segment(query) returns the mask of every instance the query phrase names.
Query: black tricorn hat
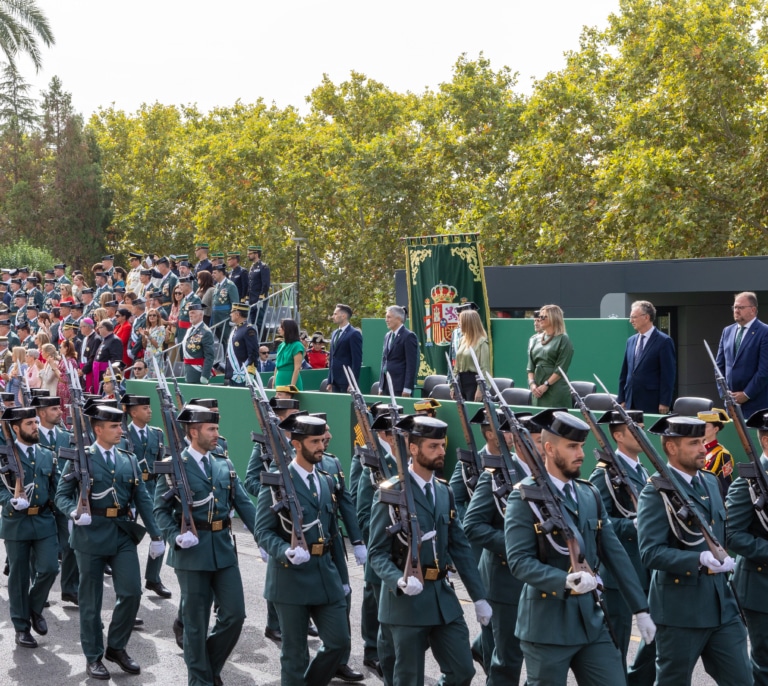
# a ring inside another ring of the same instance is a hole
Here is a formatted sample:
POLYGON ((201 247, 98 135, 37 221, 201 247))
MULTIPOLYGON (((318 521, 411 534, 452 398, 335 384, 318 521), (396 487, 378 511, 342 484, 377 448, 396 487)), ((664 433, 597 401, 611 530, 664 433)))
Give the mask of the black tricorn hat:
POLYGON ((200 407, 204 407, 208 409, 219 409, 218 400, 214 398, 193 398, 188 401, 187 405, 195 405, 200 407))
POLYGON ((288 409, 294 409, 299 410, 300 404, 298 400, 290 398, 282 398, 272 397, 269 401, 270 406, 275 410, 288 409))
POLYGON ((219 424, 219 413, 212 411, 207 408, 197 405, 187 404, 178 415, 177 420, 183 423, 208 423, 219 424))
MULTIPOLYGON (((541 433, 541 427, 532 422, 531 420, 533 416, 531 412, 523 411, 513 413, 518 422, 531 433, 541 433)), ((503 431, 510 431, 510 424, 505 418, 503 422, 500 422, 500 429, 503 431)))
POLYGON ((382 413, 377 416, 371 425, 371 429, 374 431, 389 431, 392 429, 392 425, 391 416, 387 413, 382 413))
POLYGON ((151 402, 149 396, 144 396, 126 393, 121 397, 120 402, 122 405, 130 407, 135 406, 150 405, 151 402))
POLYGON ((123 412, 117 408, 106 404, 102 403, 97 403, 88 408, 84 409, 84 413, 94 421, 121 422, 123 417, 123 412))
POLYGON ((1 420, 10 422, 21 421, 25 419, 36 418, 36 411, 34 407, 7 407, 0 418, 1 420))
POLYGON ((557 436, 570 440, 580 442, 585 442, 590 430, 588 425, 582 420, 561 409, 552 408, 543 411, 534 416, 531 420, 540 426, 545 430, 557 436))
POLYGON ((38 408, 42 408, 58 406, 60 405, 60 398, 55 396, 36 396, 38 397, 33 397, 29 407, 38 408))
POLYGON ((117 410, 117 399, 106 399, 97 395, 86 398, 83 408, 83 412, 90 417, 89 411, 94 407, 100 405, 112 407, 117 410))
POLYGON ((425 415, 408 415, 401 418, 396 427, 408 432, 411 436, 438 439, 445 438, 448 426, 445 422, 425 415))
MULTIPOLYGON (((622 415, 618 411, 610 410, 604 413, 597 421, 598 424, 623 425, 626 423, 622 415)), ((644 416, 642 411, 634 410, 626 410, 627 413, 636 424, 642 424, 644 421, 644 416)))
MULTIPOLYGON (((383 414, 388 414, 390 410, 390 404, 384 401, 377 401, 368 406, 369 410, 375 418, 383 414)), ((398 405, 396 408, 399 415, 403 412, 403 407, 398 405)))
POLYGON ((667 415, 659 419, 648 431, 652 434, 673 437, 703 437, 705 433, 706 423, 698 418, 675 415, 667 415))
POLYGON ((759 410, 751 415, 746 422, 746 426, 763 431, 768 431, 768 408, 759 410))
POLYGON ((30 391, 32 398, 39 397, 49 397, 51 392, 47 389, 38 388, 40 389, 30 389, 30 391))
POLYGON ((279 423, 279 428, 285 431, 290 431, 291 435, 314 436, 321 436, 325 434, 326 428, 326 421, 318 417, 304 414, 292 414, 279 423))
POLYGON ((13 393, 5 392, 0 392, 0 399, 2 399, 3 403, 11 403, 15 402, 15 396, 13 393))
MULTIPOLYGON (((470 420, 470 424, 478 424, 482 426, 490 426, 490 419, 487 414, 485 408, 481 407, 470 420)), ((500 425, 505 422, 505 415, 500 409, 496 408, 497 423, 500 425)))

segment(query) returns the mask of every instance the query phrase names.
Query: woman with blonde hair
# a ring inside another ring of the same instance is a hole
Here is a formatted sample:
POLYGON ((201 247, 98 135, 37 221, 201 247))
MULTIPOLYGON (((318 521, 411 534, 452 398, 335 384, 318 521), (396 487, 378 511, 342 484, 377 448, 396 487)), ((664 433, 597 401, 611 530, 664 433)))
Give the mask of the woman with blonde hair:
POLYGON ((41 388, 49 391, 50 396, 57 396, 59 383, 61 380, 60 358, 55 347, 50 343, 44 343, 41 347, 41 353, 44 363, 40 373, 41 388))
POLYGON ((104 307, 100 307, 95 309, 91 315, 95 327, 102 321, 108 317, 108 312, 104 307))
MULTIPOLYGON (((147 311, 145 327, 138 330, 142 338, 144 352, 144 361, 148 370, 148 377, 154 378, 154 366, 152 360, 154 357, 161 354, 166 336, 166 323, 161 317, 159 311, 155 308, 151 308, 147 311)), ((161 369, 163 366, 162 357, 158 357, 161 369)))
POLYGON ((477 383, 478 372, 470 351, 473 350, 480 366, 480 374, 490 373, 490 347, 487 334, 477 311, 473 310, 463 310, 459 316, 459 324, 462 334, 456 353, 454 372, 457 374, 463 398, 468 401, 481 401, 481 393, 477 383))
POLYGON ((546 305, 541 308, 537 317, 540 331, 529 346, 527 371, 529 388, 533 394, 533 406, 550 407, 572 407, 572 401, 569 387, 557 371, 560 366, 566 374, 573 357, 573 347, 566 332, 562 309, 556 305, 546 305))
MULTIPOLYGON (((70 298, 74 294, 78 301, 82 302, 82 290, 88 287, 85 277, 81 274, 75 274, 73 277, 73 283, 70 287, 70 298)), ((64 286, 68 286, 68 284, 61 285, 61 298, 68 297, 64 295, 64 286)))
POLYGON ((14 394, 16 405, 22 406, 21 396, 22 380, 26 371, 26 349, 22 346, 15 346, 12 351, 12 363, 9 369, 9 378, 5 391, 14 394))

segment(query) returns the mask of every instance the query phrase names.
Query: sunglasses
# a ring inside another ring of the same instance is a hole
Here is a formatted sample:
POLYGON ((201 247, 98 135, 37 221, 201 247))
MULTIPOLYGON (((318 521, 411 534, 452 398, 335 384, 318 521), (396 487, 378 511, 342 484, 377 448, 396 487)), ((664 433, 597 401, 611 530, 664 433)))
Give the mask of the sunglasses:
POLYGON ((260 355, 269 355, 269 352, 267 351, 262 351, 264 352, 260 352, 260 355))

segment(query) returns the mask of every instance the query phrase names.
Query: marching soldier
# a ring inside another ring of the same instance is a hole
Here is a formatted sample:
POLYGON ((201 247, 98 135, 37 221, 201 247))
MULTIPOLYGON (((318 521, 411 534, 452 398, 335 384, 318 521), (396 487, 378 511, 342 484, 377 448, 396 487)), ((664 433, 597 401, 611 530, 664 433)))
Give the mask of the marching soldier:
MULTIPOLYGON (((516 633, 524 655, 528 680, 530 684, 565 685, 569 668, 573 671, 579 684, 622 684, 626 679, 620 652, 613 643, 602 608, 597 602, 598 578, 584 571, 573 572, 564 537, 558 532, 546 533, 547 518, 539 501, 522 497, 523 489, 537 486, 533 477, 527 477, 509 496, 505 516, 506 553, 512 574, 525 584, 521 595, 516 633)), ((578 478, 584 457, 583 445, 590 431, 586 423, 564 411, 549 409, 536 415, 536 423, 542 427, 542 450, 547 480, 555 500, 579 541, 580 552, 592 570, 609 568, 617 580, 623 597, 637 619, 640 633, 647 642, 652 641, 655 628, 648 613, 647 600, 625 551, 619 542, 597 492, 590 482, 578 478)))
POLYGON ((175 569, 181 592, 184 656, 188 671, 188 685, 205 686, 222 683, 221 671, 239 638, 245 618, 244 592, 234 544, 230 511, 234 509, 251 533, 254 527, 255 508, 245 492, 230 461, 214 452, 217 446, 219 413, 199 406, 188 405, 179 413, 178 421, 185 425, 188 444, 181 456, 194 503, 192 514, 196 531, 181 531, 181 506, 177 497, 166 500, 164 496, 171 486, 169 475, 158 480, 155 495, 155 513, 170 547, 168 564, 175 569), (209 633, 210 612, 214 597, 218 605, 214 627, 209 633))
POLYGON ((203 322, 203 304, 197 303, 188 307, 191 326, 187 331, 181 345, 185 368, 185 379, 187 383, 200 383, 207 384, 211 375, 214 358, 214 338, 212 332, 203 322))
MULTIPOLYGON (((405 416, 396 427, 408 433, 408 449, 412 464, 404 475, 413 493, 420 530, 432 536, 420 546, 420 560, 424 582, 413 575, 406 577, 395 561, 404 557, 399 540, 386 532, 392 521, 389 505, 380 501, 377 490, 372 509, 369 545, 369 557, 374 570, 383 582, 379 605, 379 648, 385 682, 397 686, 416 686, 424 683, 424 666, 425 650, 429 646, 443 670, 451 675, 454 684, 469 686, 475 673, 470 650, 468 629, 455 591, 447 579, 448 563, 454 563, 474 604, 478 621, 485 626, 490 622, 492 613, 472 552, 460 522, 456 517, 452 494, 448 485, 434 478, 434 471, 443 466, 447 423, 424 416, 405 416), (394 665, 385 664, 384 657, 394 651, 394 665)), ((391 488, 403 488, 400 484, 391 488)))
MULTIPOLYGON (((641 563, 638 542, 636 505, 627 490, 613 486, 607 463, 600 461, 589 479, 600 493, 605 510, 612 523, 615 533, 630 559, 644 591, 647 595, 650 582, 650 573, 641 563)), ((616 453, 621 461, 619 465, 638 494, 642 491, 648 481, 648 472, 638 459, 642 451, 637 441, 627 427, 620 412, 608 411, 596 421, 600 424, 607 424, 609 432, 617 447, 616 453)), ((607 567, 601 574, 604 588, 603 594, 609 617, 625 667, 632 628, 632 615, 619 590, 619 583, 607 567)), ((633 665, 629 669, 627 678, 629 686, 652 685, 655 680, 655 643, 642 642, 636 654, 633 665)), ((643 411, 627 410, 635 424, 643 426, 643 411)))
MULTIPOLYGON (((764 510, 759 514, 753 502, 750 480, 740 477, 734 481, 727 495, 728 533, 727 547, 738 554, 733 579, 733 585, 745 617, 751 646, 750 657, 755 686, 768 686, 768 608, 766 601, 768 586, 768 524, 764 510)), ((760 459, 764 482, 768 477, 768 410, 760 410, 747 419, 747 426, 757 429, 762 452, 760 459)))
POLYGON ((51 503, 57 484, 57 475, 52 451, 38 445, 39 437, 35 408, 7 408, 0 419, 8 424, 13 443, 7 448, 15 452, 16 456, 8 454, 4 457, 13 470, 17 457, 22 469, 23 494, 14 495, 15 481, 11 483, 7 476, 3 476, 4 488, 0 489, 0 501, 2 505, 1 536, 4 540, 9 564, 8 593, 12 623, 16 632, 16 645, 28 648, 37 648, 37 642, 30 632, 30 627, 40 636, 48 633, 47 623, 42 613, 50 591, 58 572, 56 524, 51 503), (30 565, 34 554, 34 579, 30 587, 30 565))
POLYGON ((230 386, 245 386, 245 372, 248 367, 257 363, 259 354, 259 341, 257 332, 247 321, 249 306, 245 303, 234 303, 229 317, 233 328, 232 333, 226 345, 226 376, 230 386))
POLYGON ((290 523, 282 521, 280 515, 271 509, 276 494, 261 493, 257 504, 256 539, 269 555, 264 597, 275 604, 282 633, 281 656, 281 683, 285 686, 326 686, 336 674, 351 639, 346 613, 345 593, 341 576, 331 554, 332 545, 339 543, 333 492, 333 480, 315 469, 322 460, 324 449, 325 421, 316 417, 294 414, 282 421, 279 428, 291 432, 291 444, 296 454, 288 467, 296 496, 303 511, 305 524, 313 523, 304 532, 307 548, 290 546, 290 523), (310 618, 315 621, 323 645, 310 662, 307 644, 307 628, 310 618))
POLYGON ((731 421, 724 409, 712 408, 711 410, 699 412, 697 417, 706 423, 704 439, 706 454, 706 459, 704 470, 713 474, 717 477, 723 499, 725 499, 733 479, 734 462, 731 453, 718 443, 718 433, 722 430, 723 426, 731 421))
MULTIPOLYGON (((734 567, 734 560, 727 555, 721 562, 715 557, 698 531, 689 527, 690 520, 679 521, 665 494, 649 482, 641 493, 638 511, 638 529, 641 560, 653 572, 649 597, 652 615, 659 626, 656 641, 656 682, 659 686, 690 684, 693 670, 699 657, 703 658, 706 670, 719 685, 741 685, 753 683, 747 655, 747 634, 739 615, 738 604, 726 576, 734 567)), ((715 538, 725 544, 726 512, 715 476, 702 471, 705 462, 704 437, 705 423, 697 418, 672 416, 661 418, 649 431, 661 436, 661 443, 668 460, 672 479, 703 522, 708 523, 715 538)))
POLYGON ((235 285, 226 275, 226 268, 222 265, 213 265, 212 270, 212 275, 215 283, 212 300, 212 307, 211 328, 215 330, 216 338, 225 345, 229 337, 230 330, 229 323, 229 318, 233 303, 239 302, 239 294, 235 285), (220 322, 226 322, 218 327, 220 322))
POLYGON ((86 672, 89 677, 108 681, 110 675, 101 658, 115 662, 124 671, 130 674, 140 674, 140 665, 125 651, 141 600, 141 578, 136 546, 146 532, 151 535, 150 556, 161 557, 165 549, 161 533, 153 518, 152 504, 141 476, 141 471, 135 455, 119 448, 122 437, 122 411, 105 405, 94 405, 87 411, 96 441, 86 449, 90 464, 91 488, 89 502, 90 513, 78 510, 80 486, 76 478, 67 479, 67 474, 75 470, 74 463, 66 465, 56 495, 56 505, 61 512, 68 512, 74 526, 69 541, 76 554, 80 572, 79 597, 81 645, 87 662, 86 672), (104 646, 101 615, 105 565, 111 566, 116 601, 108 631, 106 652, 104 646), (133 521, 132 510, 134 506, 141 516, 144 527, 133 521))
MULTIPOLYGON (((54 455, 57 473, 60 477, 65 463, 58 459, 59 448, 70 448, 72 434, 61 426, 62 411, 60 398, 55 396, 43 397, 33 397, 31 405, 36 409, 39 423, 39 437, 40 445, 52 451, 54 455)), ((79 573, 76 556, 69 542, 68 518, 69 512, 63 512, 54 507, 54 515, 56 523, 58 538, 58 547, 61 563, 61 574, 60 581, 62 601, 78 604, 79 573)), ((55 497, 55 490, 51 495, 55 497)))

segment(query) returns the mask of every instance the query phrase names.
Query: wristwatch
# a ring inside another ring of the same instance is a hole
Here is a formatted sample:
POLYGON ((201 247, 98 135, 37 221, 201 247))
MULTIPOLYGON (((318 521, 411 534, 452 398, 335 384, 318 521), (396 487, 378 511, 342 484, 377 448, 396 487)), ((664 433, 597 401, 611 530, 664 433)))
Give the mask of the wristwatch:
POLYGON ((549 380, 545 380, 544 384, 542 385, 546 385, 544 386, 548 387, 550 386, 550 384, 549 380))

